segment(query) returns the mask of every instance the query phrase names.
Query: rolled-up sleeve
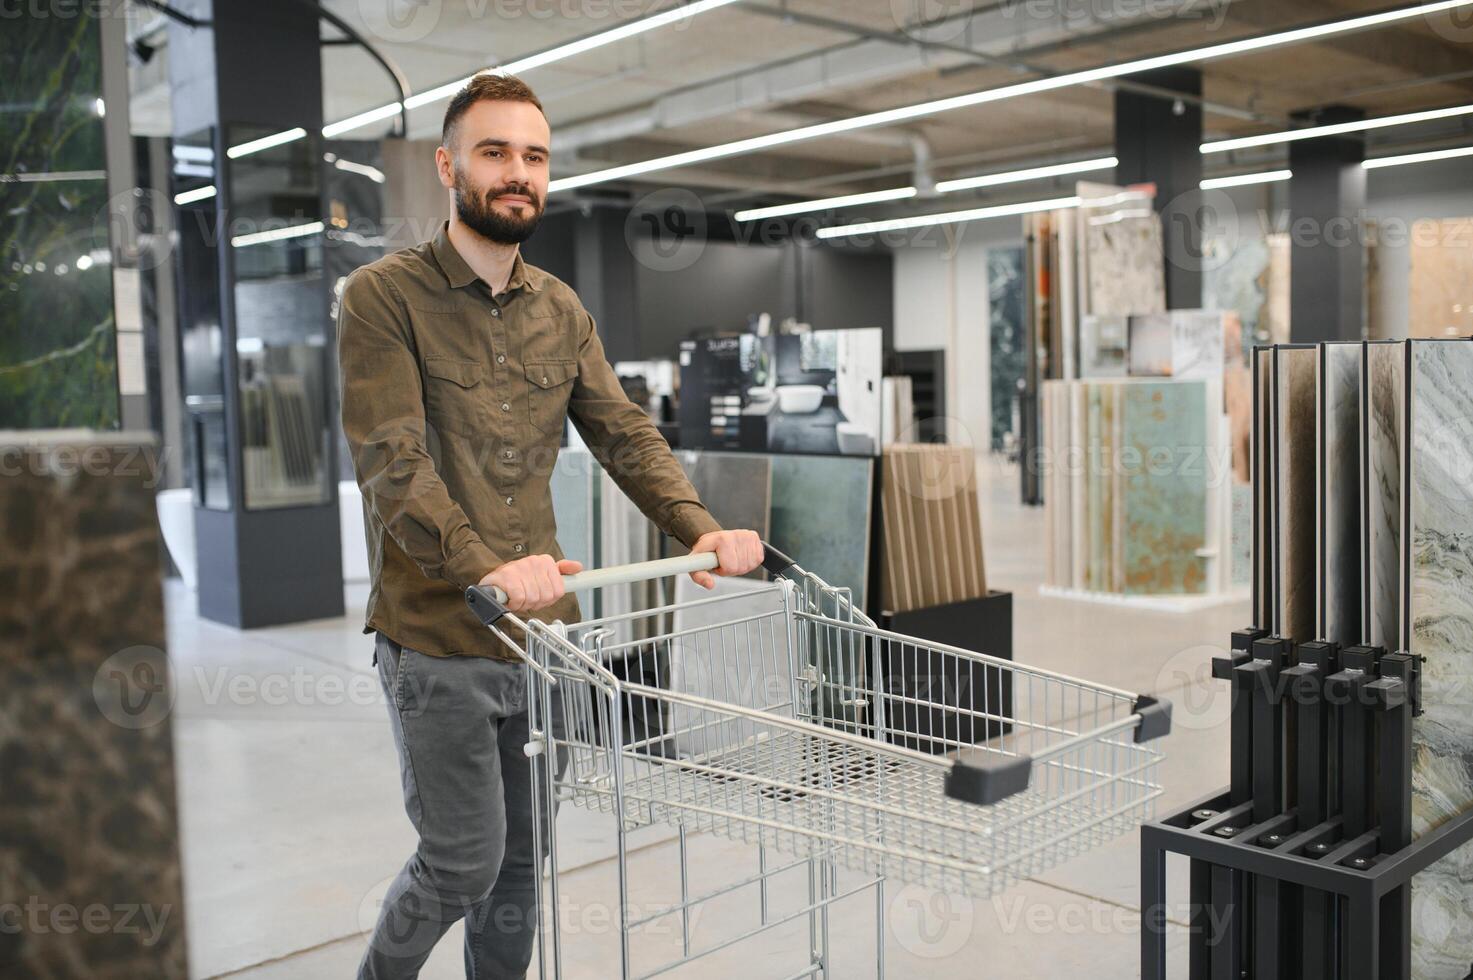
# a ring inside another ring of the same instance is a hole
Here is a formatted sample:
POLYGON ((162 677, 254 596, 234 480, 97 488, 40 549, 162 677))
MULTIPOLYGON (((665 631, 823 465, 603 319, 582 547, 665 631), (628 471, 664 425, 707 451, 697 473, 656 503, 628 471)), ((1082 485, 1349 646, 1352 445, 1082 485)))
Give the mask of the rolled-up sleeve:
POLYGON ((705 507, 663 437, 646 414, 628 398, 604 352, 592 315, 581 310, 577 379, 569 406, 569 415, 596 458, 623 491, 658 528, 690 547, 704 534, 722 528, 705 507))
POLYGON ((480 582, 486 573, 503 563, 474 530, 463 508, 452 498, 428 451, 422 382, 404 305, 391 280, 372 269, 356 270, 345 282, 338 321, 342 424, 364 501, 395 543, 428 577, 445 579, 461 589, 480 582))

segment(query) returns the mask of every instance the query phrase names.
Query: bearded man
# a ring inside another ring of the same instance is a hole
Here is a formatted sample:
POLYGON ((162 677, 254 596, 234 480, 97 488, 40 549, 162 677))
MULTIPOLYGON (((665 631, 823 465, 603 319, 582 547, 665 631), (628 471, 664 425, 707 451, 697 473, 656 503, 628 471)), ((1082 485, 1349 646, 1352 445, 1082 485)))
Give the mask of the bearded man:
MULTIPOLYGON (((364 502, 372 582, 366 617, 400 763, 406 811, 419 836, 418 846, 390 887, 360 967, 359 978, 415 978, 436 943, 455 921, 464 918, 466 977, 501 980, 525 977, 536 935, 535 880, 545 856, 534 849, 531 767, 522 751, 529 739, 526 668, 470 613, 462 594, 471 585, 499 586, 510 610, 548 620, 576 621, 579 608, 560 577, 580 570, 558 547, 548 478, 569 419, 616 482, 654 524, 695 552, 715 552, 721 575, 742 575, 760 564, 763 547, 753 530, 722 530, 701 502, 657 428, 625 395, 605 355, 593 320, 568 284, 522 260, 519 245, 534 233, 543 212, 549 180, 550 126, 533 91, 516 77, 488 74, 474 78, 449 102, 434 163, 452 213, 431 240, 357 269, 345 282, 338 324, 343 424, 364 502)), ((707 589, 715 585, 710 572, 692 575, 707 589)))

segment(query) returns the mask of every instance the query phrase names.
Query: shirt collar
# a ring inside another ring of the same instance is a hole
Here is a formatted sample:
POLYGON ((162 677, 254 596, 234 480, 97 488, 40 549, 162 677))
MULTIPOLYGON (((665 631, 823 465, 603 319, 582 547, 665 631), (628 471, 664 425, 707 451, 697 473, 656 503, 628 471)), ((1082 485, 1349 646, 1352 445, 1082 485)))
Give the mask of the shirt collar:
MULTIPOLYGON (((449 221, 445 220, 431 242, 431 250, 452 288, 461 288, 477 281, 478 277, 455 248, 448 237, 449 221)), ((532 293, 540 292, 541 282, 536 269, 526 265, 518 248, 514 256, 512 268, 505 291, 510 293, 524 286, 532 293)))

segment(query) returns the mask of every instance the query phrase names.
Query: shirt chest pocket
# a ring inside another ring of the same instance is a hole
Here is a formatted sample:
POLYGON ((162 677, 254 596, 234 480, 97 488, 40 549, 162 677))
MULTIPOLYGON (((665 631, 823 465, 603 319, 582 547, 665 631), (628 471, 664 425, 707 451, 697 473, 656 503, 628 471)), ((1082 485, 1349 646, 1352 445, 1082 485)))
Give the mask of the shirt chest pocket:
POLYGON ((536 430, 544 434, 561 434, 566 419, 569 400, 578 373, 576 359, 542 359, 528 361, 525 365, 525 377, 528 383, 528 403, 529 421, 536 430))
POLYGON ((486 424, 486 402, 490 395, 487 385, 483 382, 484 366, 481 361, 438 356, 426 356, 424 364, 427 377, 425 397, 427 419, 435 428, 466 434, 476 434, 484 431, 486 424))

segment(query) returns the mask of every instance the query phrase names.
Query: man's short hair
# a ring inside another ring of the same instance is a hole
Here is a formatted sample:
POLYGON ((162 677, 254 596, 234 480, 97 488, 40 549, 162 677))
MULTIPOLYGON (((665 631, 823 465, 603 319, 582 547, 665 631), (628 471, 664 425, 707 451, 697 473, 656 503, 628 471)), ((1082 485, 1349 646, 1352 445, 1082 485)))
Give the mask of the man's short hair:
POLYGON ((482 101, 518 101, 532 104, 545 114, 545 110, 532 89, 518 77, 508 74, 488 73, 478 73, 453 96, 446 110, 442 127, 442 145, 451 150, 459 119, 476 103, 482 101))

